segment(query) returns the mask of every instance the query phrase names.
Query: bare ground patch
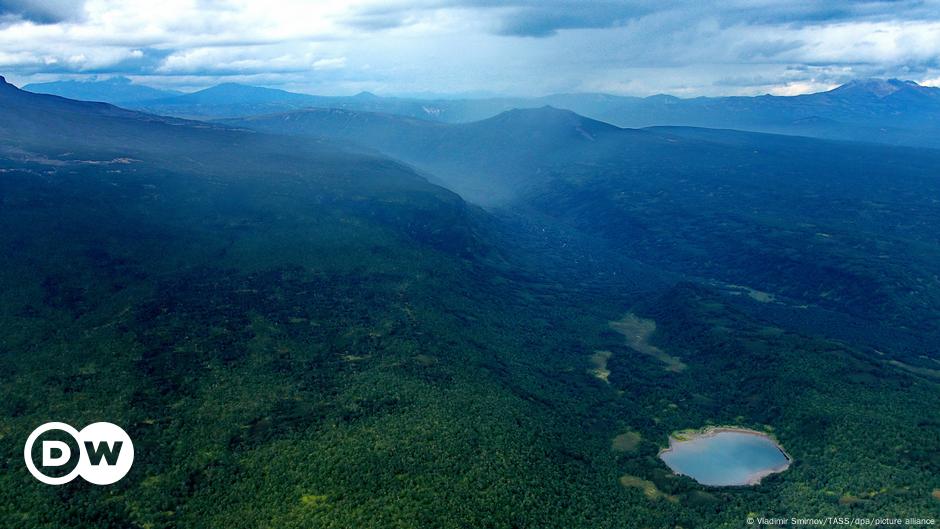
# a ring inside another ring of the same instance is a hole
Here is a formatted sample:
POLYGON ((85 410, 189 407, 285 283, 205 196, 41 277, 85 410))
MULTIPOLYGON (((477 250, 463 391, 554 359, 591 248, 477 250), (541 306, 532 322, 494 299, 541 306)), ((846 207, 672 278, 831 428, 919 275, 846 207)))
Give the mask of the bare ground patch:
POLYGON ((597 351, 589 357, 593 368, 588 370, 588 373, 609 384, 609 379, 610 371, 607 367, 607 363, 612 354, 610 351, 597 351))
POLYGON ((728 287, 735 293, 742 293, 742 292, 752 299, 762 303, 771 303, 776 301, 776 298, 774 294, 769 293, 754 289, 750 287, 739 285, 729 284, 728 287))
POLYGON ((888 363, 896 367, 909 372, 912 373, 936 379, 940 379, 940 370, 928 368, 913 366, 904 363, 896 360, 890 360, 888 363))

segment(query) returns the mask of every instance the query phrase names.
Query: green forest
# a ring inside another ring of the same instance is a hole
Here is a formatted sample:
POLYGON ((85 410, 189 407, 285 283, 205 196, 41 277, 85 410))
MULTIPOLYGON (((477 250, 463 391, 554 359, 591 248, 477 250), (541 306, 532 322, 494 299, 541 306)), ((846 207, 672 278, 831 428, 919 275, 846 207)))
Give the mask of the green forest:
MULTIPOLYGON (((862 330, 847 338, 827 330, 817 314, 854 317, 838 310, 854 291, 852 285, 805 313, 790 300, 814 296, 812 288, 777 288, 802 277, 804 267, 768 275, 766 288, 781 295, 779 304, 728 286, 728 277, 689 271, 704 260, 740 275, 787 244, 766 245, 748 259, 721 262, 701 257, 730 236, 730 228, 701 243, 680 216, 671 243, 659 229, 636 230, 633 255, 605 229, 579 229, 576 216, 553 219, 531 204, 495 213, 473 206, 399 162, 330 144, 149 118, 96 106, 32 112, 28 98, 4 115, 3 131, 45 118, 61 133, 57 140, 0 133, 0 527, 13 529, 574 528, 740 528, 753 516, 937 517, 940 512, 940 364, 912 353, 913 341, 895 350, 869 346, 862 330), (731 424, 772 434, 794 459, 790 468, 753 486, 714 488, 672 473, 657 456, 674 431, 731 424), (101 420, 121 425, 134 441, 135 464, 125 479, 104 488, 78 480, 54 488, 32 479, 23 464, 23 442, 35 427, 51 420, 80 426, 101 420), (623 333, 625 319, 652 331, 639 339, 623 333), (659 252, 654 260, 639 261, 640 249, 659 252)), ((861 254, 847 242, 830 251, 815 245, 793 263, 861 254)), ((914 306, 898 289, 884 288, 881 312, 914 306)), ((869 275, 910 272, 875 259, 869 275)), ((934 264, 935 248, 917 266, 934 264)), ((619 203, 636 215, 637 202, 619 203)))

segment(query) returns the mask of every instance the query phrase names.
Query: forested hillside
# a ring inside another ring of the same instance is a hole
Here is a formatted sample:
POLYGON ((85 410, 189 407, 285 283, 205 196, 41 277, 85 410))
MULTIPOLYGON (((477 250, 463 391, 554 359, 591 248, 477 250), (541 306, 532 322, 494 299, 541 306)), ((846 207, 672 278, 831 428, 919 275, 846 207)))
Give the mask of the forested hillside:
MULTIPOLYGON (((52 419, 81 424, 104 419, 123 425, 135 442, 136 462, 128 477, 108 489, 80 482, 52 488, 33 480, 21 466, 19 441, 3 445, 7 471, 0 480, 0 525, 13 528, 112 527, 620 527, 637 519, 652 527, 738 527, 750 513, 931 515, 937 509, 938 383, 933 369, 876 355, 871 349, 812 336, 778 324, 739 288, 700 280, 713 271, 684 269, 676 256, 714 251, 714 240, 694 238, 689 223, 715 231, 729 221, 710 217, 735 200, 752 209, 768 194, 748 182, 752 171, 707 173, 708 183, 676 166, 660 177, 681 186, 666 195, 662 180, 573 171, 523 173, 520 158, 505 176, 523 189, 516 209, 485 212, 391 160, 327 141, 277 136, 122 111, 109 106, 26 94, 6 85, 0 94, 3 250, 0 361, 3 438, 20 441, 38 424, 52 419), (674 430, 729 423, 773 432, 795 460, 791 469, 755 487, 712 489, 671 473, 655 455, 674 430), (654 218, 654 197, 675 202, 677 212, 709 207, 686 219, 654 218), (587 212, 621 216, 619 231, 587 212), (594 181, 598 199, 576 187, 594 181), (562 188, 573 203, 550 198, 562 188), (732 183, 745 193, 720 196, 732 183), (629 190, 639 196, 609 203, 629 190), (632 233, 630 246, 613 235, 632 233), (671 235, 672 245, 653 244, 671 235)), ((667 151, 675 141, 706 153, 720 147, 682 133, 624 131, 557 112, 533 140, 535 146, 598 145, 622 134, 667 151)), ((754 137, 722 143, 723 159, 747 167, 754 137)), ((540 114, 499 117, 504 134, 493 146, 514 140, 512 124, 538 125, 540 114)), ((780 194, 803 185, 797 165, 781 165, 780 194)), ((810 294, 779 290, 794 276, 770 271, 765 282, 784 299, 810 294)), ((715 232, 730 244, 742 244, 735 232, 715 232)), ((455 136, 466 142, 488 123, 455 136)), ((914 160, 908 174, 927 181, 914 160)), ((467 144, 474 157, 489 149, 467 144)), ((742 220, 739 231, 760 229, 742 220)), ((929 233, 910 230, 928 244, 929 233)))

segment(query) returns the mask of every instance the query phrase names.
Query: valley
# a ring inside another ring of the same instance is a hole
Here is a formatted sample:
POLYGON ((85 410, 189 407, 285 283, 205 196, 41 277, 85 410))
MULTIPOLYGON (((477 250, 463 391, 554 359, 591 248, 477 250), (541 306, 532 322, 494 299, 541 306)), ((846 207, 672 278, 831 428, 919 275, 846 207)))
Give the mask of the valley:
POLYGON ((645 266, 686 279, 710 283, 761 285, 749 299, 771 293, 781 303, 761 309, 765 316, 808 332, 879 348, 912 360, 930 350, 940 337, 934 314, 940 309, 940 285, 933 271, 940 260, 934 226, 938 219, 933 197, 938 185, 933 169, 940 163, 937 151, 843 143, 731 131, 681 128, 623 129, 548 107, 513 111, 474 124, 448 125, 392 116, 317 109, 223 122, 266 132, 349 141, 406 161, 441 183, 493 212, 522 211, 551 230, 573 234, 568 238, 591 240, 594 247, 573 258, 585 262, 604 252, 606 262, 631 262, 631 272, 645 266), (860 328, 851 336, 840 331, 847 327, 860 328))
POLYGON ((317 109, 206 123, 35 94, 0 83, 0 375, 0 403, 4 461, 19 462, 22 437, 49 417, 81 424, 102 415, 126 426, 140 453, 130 475, 112 488, 41 485, 18 466, 0 476, 0 527, 466 527, 615 528, 637 519, 652 527, 738 527, 750 512, 868 516, 891 512, 930 517, 937 509, 940 392, 934 376, 940 292, 937 281, 936 152, 926 149, 851 144, 771 135, 687 128, 624 129, 554 108, 514 110, 474 123, 448 124, 392 115, 317 109), (794 458, 791 467, 750 487, 711 487, 674 473, 657 457, 678 429, 729 424, 772 433, 794 458))

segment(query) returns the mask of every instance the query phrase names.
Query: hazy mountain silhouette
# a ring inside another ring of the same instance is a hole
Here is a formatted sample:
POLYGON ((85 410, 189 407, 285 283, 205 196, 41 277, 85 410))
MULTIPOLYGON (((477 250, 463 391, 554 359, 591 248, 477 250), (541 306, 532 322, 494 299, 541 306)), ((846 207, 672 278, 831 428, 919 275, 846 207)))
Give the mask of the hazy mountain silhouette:
POLYGON ((71 80, 28 84, 23 87, 24 90, 36 93, 55 95, 80 100, 105 102, 118 105, 136 103, 142 101, 181 95, 178 91, 158 89, 136 83, 125 77, 116 77, 105 80, 87 81, 71 80))
POLYGON ((736 129, 893 144, 938 147, 940 142, 932 133, 940 128, 940 89, 921 86, 909 81, 871 79, 855 81, 827 92, 788 97, 776 96, 706 98, 680 99, 667 96, 656 96, 642 99, 601 96, 592 99, 579 95, 548 97, 557 105, 622 126, 639 127, 662 125, 692 126, 736 129))
POLYGON ((530 170, 574 156, 582 149, 595 150, 625 135, 658 141, 647 133, 623 129, 581 116, 568 110, 545 107, 534 109, 515 109, 478 122, 455 124, 448 124, 398 116, 336 109, 307 109, 288 113, 222 120, 226 124, 245 127, 272 133, 300 135, 344 140, 374 149, 415 164, 446 182, 447 186, 476 202, 490 204, 503 202, 517 195, 527 184, 530 170))
POLYGON ((320 96, 296 93, 277 89, 258 87, 235 83, 225 83, 192 93, 140 102, 130 105, 134 108, 160 114, 195 118, 244 116, 272 112, 280 112, 310 107, 339 108, 347 108, 364 111, 381 111, 428 118, 428 113, 422 110, 423 105, 420 101, 381 97, 365 92, 351 96, 320 96))
POLYGON ((124 81, 74 82, 28 85, 29 89, 52 91, 70 97, 108 101, 158 114, 197 118, 240 117, 315 107, 386 113, 433 121, 456 123, 478 121, 514 108, 536 108, 548 105, 577 112, 582 115, 623 127, 686 126, 735 129, 903 145, 940 147, 940 89, 894 79, 861 79, 826 92, 798 96, 704 97, 688 99, 659 95, 644 98, 615 96, 603 94, 559 94, 536 98, 443 99, 431 100, 384 97, 365 92, 354 96, 317 96, 230 83, 223 84, 190 94, 153 98, 141 94, 131 97, 123 93, 130 88, 139 89, 139 85, 129 85, 124 81))

